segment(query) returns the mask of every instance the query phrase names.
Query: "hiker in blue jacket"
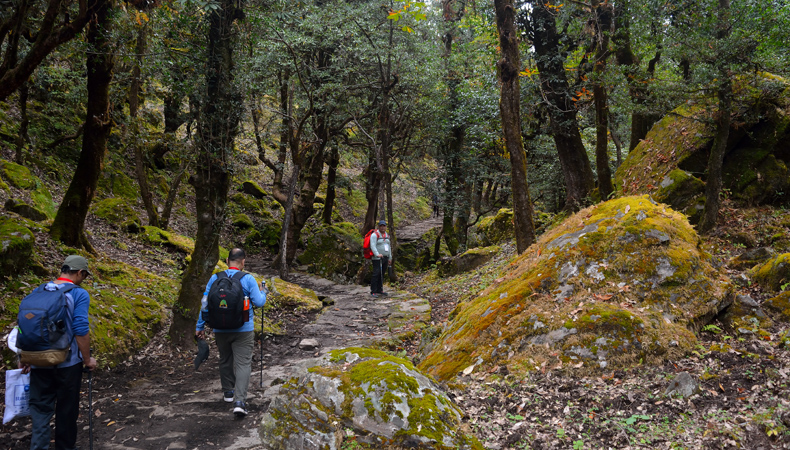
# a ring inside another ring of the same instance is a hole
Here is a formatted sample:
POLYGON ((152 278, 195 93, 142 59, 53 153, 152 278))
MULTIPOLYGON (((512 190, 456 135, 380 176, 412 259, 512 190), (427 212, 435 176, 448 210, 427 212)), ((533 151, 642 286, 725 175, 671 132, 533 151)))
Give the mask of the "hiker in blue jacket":
POLYGON ((31 450, 46 450, 50 448, 51 431, 50 421, 55 415, 55 450, 76 449, 77 431, 77 418, 79 414, 79 398, 82 379, 83 365, 93 371, 98 363, 90 354, 90 332, 88 315, 90 300, 90 296, 87 291, 79 286, 90 274, 87 261, 83 256, 70 255, 65 260, 61 268, 61 275, 55 280, 47 283, 43 289, 50 291, 63 288, 72 284, 77 286, 65 294, 70 321, 66 326, 74 337, 69 353, 64 362, 52 367, 42 367, 20 364, 19 367, 30 374, 29 406, 32 422, 31 450))
POLYGON ((383 280, 384 276, 387 272, 389 261, 391 255, 390 238, 386 230, 387 225, 385 220, 380 220, 378 224, 378 229, 370 235, 370 248, 373 254, 371 258, 373 267, 373 272, 371 280, 371 296, 388 295, 383 290, 383 280))
MULTIPOLYGON (((249 307, 249 319, 241 327, 234 329, 214 329, 216 343, 218 348, 220 357, 219 368, 224 402, 234 403, 233 413, 238 417, 247 416, 246 398, 251 371, 252 355, 254 347, 254 309, 249 307)), ((266 301, 266 295, 261 291, 257 282, 251 274, 245 274, 240 281, 244 294, 252 303, 255 307, 262 308, 266 301)), ((229 278, 245 268, 246 253, 241 248, 235 248, 229 252, 227 262, 229 267, 225 272, 229 278)), ((195 335, 199 339, 205 339, 204 329, 206 324, 202 313, 208 312, 208 296, 213 284, 217 279, 216 273, 209 280, 205 290, 202 302, 202 310, 197 322, 195 335)))

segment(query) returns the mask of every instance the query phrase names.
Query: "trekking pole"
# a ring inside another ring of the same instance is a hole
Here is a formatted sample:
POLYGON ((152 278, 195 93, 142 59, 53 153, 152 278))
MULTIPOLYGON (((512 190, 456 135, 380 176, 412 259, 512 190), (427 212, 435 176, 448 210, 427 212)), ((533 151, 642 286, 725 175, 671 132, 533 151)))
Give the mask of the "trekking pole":
MULTIPOLYGON (((264 307, 261 307, 261 330, 260 353, 260 387, 263 388, 263 357, 264 335, 264 326, 265 316, 264 303, 264 307)), ((261 280, 261 285, 263 289, 264 295, 268 294, 265 280, 261 280)))

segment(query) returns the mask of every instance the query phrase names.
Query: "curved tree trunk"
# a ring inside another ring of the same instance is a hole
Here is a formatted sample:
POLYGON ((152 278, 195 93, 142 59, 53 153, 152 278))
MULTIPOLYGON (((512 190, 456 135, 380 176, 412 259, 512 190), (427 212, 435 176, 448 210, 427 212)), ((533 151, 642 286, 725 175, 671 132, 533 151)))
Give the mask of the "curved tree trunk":
POLYGON ((336 195, 337 168, 339 163, 339 150, 337 144, 332 148, 328 166, 327 183, 327 190, 322 217, 323 224, 332 225, 332 216, 336 195))
POLYGON ((197 233, 191 261, 183 277, 178 298, 173 308, 173 322, 168 334, 175 345, 191 345, 196 320, 199 313, 202 294, 219 258, 219 236, 223 225, 230 181, 229 165, 242 108, 241 97, 233 81, 233 54, 235 42, 232 23, 237 16, 236 2, 232 0, 222 0, 219 9, 213 11, 209 16, 205 97, 202 101, 196 144, 196 167, 194 181, 197 214, 197 233))
POLYGON ((502 57, 497 64, 501 86, 500 111, 506 147, 511 160, 511 181, 514 212, 514 226, 518 253, 523 253, 535 240, 533 217, 533 209, 528 186, 526 156, 522 142, 520 108, 520 84, 519 79, 520 59, 518 34, 515 25, 515 9, 513 0, 495 0, 496 17, 502 57))
POLYGON ((112 20, 109 14, 112 2, 108 0, 99 0, 95 10, 95 21, 92 21, 88 31, 88 41, 95 50, 87 56, 87 111, 80 156, 76 170, 57 213, 50 231, 52 238, 73 247, 90 249, 90 245, 84 233, 85 221, 91 202, 95 195, 98 179, 101 173, 106 150, 106 143, 112 127, 112 122, 109 111, 110 103, 109 91, 114 63, 113 53, 108 50, 112 20))
POLYGON ((547 0, 538 0, 533 8, 531 25, 534 36, 534 45, 537 55, 536 63, 540 73, 541 90, 547 102, 550 119, 551 132, 557 149, 566 186, 566 196, 565 209, 570 211, 580 209, 594 186, 594 177, 586 151, 582 142, 576 117, 577 113, 570 90, 565 71, 564 58, 560 50, 560 37, 557 32, 554 14, 550 9, 547 0))
MULTIPOLYGON (((716 132, 708 163, 708 176, 706 182, 706 197, 703 217, 699 227, 701 232, 708 232, 716 227, 720 205, 720 195, 722 184, 723 161, 726 151, 730 128, 732 107, 732 83, 729 72, 729 62, 725 56, 719 56, 716 62, 718 77, 718 90, 717 94, 719 103, 715 118, 716 132)), ((729 35, 729 18, 730 0, 719 0, 718 12, 719 18, 717 37, 720 41, 725 40, 729 35)), ((721 41, 719 45, 724 45, 721 41)))

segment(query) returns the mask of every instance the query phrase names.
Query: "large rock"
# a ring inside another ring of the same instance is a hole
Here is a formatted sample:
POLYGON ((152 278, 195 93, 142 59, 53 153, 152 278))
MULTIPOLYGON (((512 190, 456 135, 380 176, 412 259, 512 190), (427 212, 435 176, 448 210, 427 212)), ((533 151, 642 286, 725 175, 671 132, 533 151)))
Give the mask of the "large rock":
POLYGON ((249 180, 242 183, 241 191, 247 194, 252 196, 257 199, 262 199, 270 195, 264 190, 254 181, 249 180))
POLYGON ((316 450, 350 448, 351 444, 360 443, 376 448, 452 449, 482 449, 480 442, 460 429, 462 413, 434 381, 417 370, 409 361, 389 355, 383 352, 364 348, 349 348, 330 352, 329 356, 300 376, 267 390, 265 396, 271 399, 269 409, 262 419, 259 431, 264 449, 291 449, 316 450))
POLYGON ((460 255, 453 257, 444 258, 440 260, 439 268, 439 275, 445 277, 455 275, 469 271, 479 267, 483 265, 489 261, 501 251, 501 247, 497 246, 491 246, 487 247, 470 249, 460 255))
POLYGON ((3 276, 14 276, 20 273, 29 261, 35 241, 33 233, 26 227, 21 225, 16 221, 10 218, 4 216, 0 216, 0 268, 3 276))
POLYGON ((125 198, 120 197, 116 198, 108 198, 100 201, 91 206, 91 211, 96 217, 105 221, 113 226, 135 232, 140 230, 141 222, 139 217, 130 204, 125 198))
POLYGON ((20 200, 9 198, 6 202, 4 206, 6 210, 16 213, 25 218, 36 221, 42 221, 47 219, 48 217, 46 213, 20 200))
POLYGON ((790 286, 790 253, 783 253, 772 258, 761 264, 754 267, 750 272, 753 279, 764 288, 770 291, 776 292, 782 290, 782 286, 790 286))
POLYGON ((697 342, 693 332, 705 324, 732 302, 732 283, 710 263, 711 256, 702 250, 699 237, 683 216, 664 205, 655 203, 645 196, 616 199, 581 211, 541 237, 537 245, 511 263, 512 272, 479 294, 477 298, 458 305, 451 314, 446 328, 419 367, 442 380, 449 380, 462 371, 469 372, 505 364, 511 372, 545 368, 569 367, 589 371, 627 367, 642 362, 659 362, 669 357, 678 357, 697 342))
POLYGON ((495 245, 507 240, 514 239, 514 235, 513 213, 512 209, 504 208, 498 211, 496 215, 482 218, 476 227, 476 233, 479 237, 479 241, 482 246, 490 246, 495 245))
MULTIPOLYGON (((747 80, 742 78, 735 88, 736 96, 731 130, 724 162, 723 186, 733 198, 747 204, 776 203, 786 202, 790 191, 790 152, 787 145, 790 137, 790 90, 785 80, 767 74, 747 80)), ((658 201, 666 203, 676 210, 683 212, 695 223, 704 207, 705 175, 707 171, 708 153, 714 138, 713 116, 717 113, 715 97, 711 96, 690 101, 671 112, 653 127, 642 142, 631 152, 615 174, 614 183, 623 194, 651 194, 658 201)))
POLYGON ((49 218, 54 218, 56 211, 55 204, 49 191, 39 178, 32 174, 28 168, 5 160, 0 160, 0 173, 12 185, 17 188, 27 191, 33 208, 45 214, 49 218))
POLYGON ((763 306, 769 311, 778 314, 778 319, 784 322, 790 322, 790 291, 785 291, 776 296, 765 301, 764 300, 763 306))
POLYGON ((305 251, 297 258, 300 264, 308 265, 311 271, 325 278, 346 282, 353 279, 357 274, 364 260, 362 256, 362 243, 363 239, 355 225, 348 222, 343 222, 331 225, 321 224, 303 231, 302 236, 306 241, 305 251))

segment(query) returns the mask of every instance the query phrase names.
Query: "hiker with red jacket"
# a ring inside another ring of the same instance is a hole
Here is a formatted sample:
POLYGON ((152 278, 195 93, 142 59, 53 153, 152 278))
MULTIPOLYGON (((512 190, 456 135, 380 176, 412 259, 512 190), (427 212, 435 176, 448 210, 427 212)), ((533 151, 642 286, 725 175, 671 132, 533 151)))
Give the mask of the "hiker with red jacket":
POLYGON ((386 230, 387 225, 385 220, 380 220, 378 224, 378 229, 370 235, 370 248, 372 252, 371 260, 373 265, 373 273, 371 281, 371 296, 388 295, 383 290, 383 278, 388 269, 389 259, 391 255, 390 238, 386 230))
POLYGON ((197 322, 195 335, 197 339, 205 339, 204 327, 207 325, 213 328, 220 357, 219 368, 224 402, 234 403, 233 414, 238 417, 247 416, 246 397, 249 383, 254 345, 254 310, 249 303, 261 309, 266 301, 266 295, 261 291, 257 282, 253 276, 243 271, 247 254, 241 248, 235 248, 229 252, 227 261, 229 268, 212 276, 207 284, 202 301, 202 309, 197 322))

